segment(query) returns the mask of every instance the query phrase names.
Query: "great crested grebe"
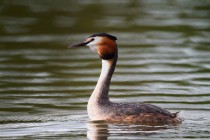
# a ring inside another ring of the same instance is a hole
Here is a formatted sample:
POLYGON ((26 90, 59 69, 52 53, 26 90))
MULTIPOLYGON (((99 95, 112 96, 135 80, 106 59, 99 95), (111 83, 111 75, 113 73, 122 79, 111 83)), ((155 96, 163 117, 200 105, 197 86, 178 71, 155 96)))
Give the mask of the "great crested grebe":
POLYGON ((129 123, 145 123, 152 124, 156 123, 161 124, 176 124, 181 123, 181 119, 177 115, 177 113, 171 113, 166 110, 154 105, 142 103, 115 103, 110 101, 108 95, 110 84, 111 79, 114 72, 118 57, 118 50, 116 42, 117 38, 113 36, 106 33, 98 33, 90 36, 81 42, 70 45, 70 47, 89 46, 91 50, 96 51, 102 60, 102 70, 96 86, 90 98, 89 99, 87 108, 89 117, 92 121, 97 120, 103 120, 108 122, 129 123))

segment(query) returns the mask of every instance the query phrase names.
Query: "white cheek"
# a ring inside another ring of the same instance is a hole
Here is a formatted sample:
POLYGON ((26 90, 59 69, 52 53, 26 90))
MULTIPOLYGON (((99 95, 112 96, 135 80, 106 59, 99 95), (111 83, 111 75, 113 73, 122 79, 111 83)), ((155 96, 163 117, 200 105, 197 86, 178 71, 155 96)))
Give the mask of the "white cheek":
POLYGON ((101 38, 100 37, 96 37, 93 39, 95 40, 87 44, 88 48, 89 46, 91 50, 96 51, 97 51, 98 45, 101 40, 101 38))
POLYGON ((91 50, 96 51, 97 49, 97 44, 96 46, 95 41, 91 42, 88 44, 87 45, 91 50))

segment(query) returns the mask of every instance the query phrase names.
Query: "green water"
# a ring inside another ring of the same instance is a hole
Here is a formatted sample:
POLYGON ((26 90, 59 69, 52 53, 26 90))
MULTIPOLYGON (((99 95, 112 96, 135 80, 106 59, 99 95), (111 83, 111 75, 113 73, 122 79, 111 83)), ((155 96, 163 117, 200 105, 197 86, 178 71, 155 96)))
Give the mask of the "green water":
POLYGON ((210 139, 210 0, 196 0, 152 0, 148 1, 144 0, 139 1, 119 0, 114 1, 106 0, 82 0, 78 1, 68 0, 56 1, 44 0, 1 0, 0 5, 0 139, 108 139, 166 139, 210 139), (87 115, 86 107, 89 96, 94 88, 100 73, 101 62, 97 55, 91 52, 89 48, 67 49, 69 44, 79 41, 96 32, 106 32, 116 36, 119 50, 119 58, 116 70, 112 80, 110 95, 111 100, 115 102, 147 102, 163 107, 173 112, 180 111, 180 117, 184 118, 184 122, 178 126, 163 126, 121 125, 107 124, 103 122, 90 122, 87 115))

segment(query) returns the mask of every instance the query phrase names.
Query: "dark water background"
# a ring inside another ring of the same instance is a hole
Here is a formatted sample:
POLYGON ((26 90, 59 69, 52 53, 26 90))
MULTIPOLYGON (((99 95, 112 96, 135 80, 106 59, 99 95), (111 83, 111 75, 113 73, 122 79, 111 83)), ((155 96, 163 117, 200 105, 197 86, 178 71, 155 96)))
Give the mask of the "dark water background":
POLYGON ((0 0, 0 139, 88 139, 126 139, 198 139, 210 139, 210 0, 204 0, 81 0, 52 0, 0 0), (118 36, 119 59, 115 74, 113 78, 110 95, 113 102, 143 102, 152 103, 174 112, 180 110, 180 116, 186 120, 179 126, 162 126, 120 125, 108 124, 101 122, 89 122, 86 110, 86 104, 99 76, 101 65, 97 55, 92 52, 87 48, 73 49, 67 49, 66 45, 81 40, 92 33, 105 32, 118 36))

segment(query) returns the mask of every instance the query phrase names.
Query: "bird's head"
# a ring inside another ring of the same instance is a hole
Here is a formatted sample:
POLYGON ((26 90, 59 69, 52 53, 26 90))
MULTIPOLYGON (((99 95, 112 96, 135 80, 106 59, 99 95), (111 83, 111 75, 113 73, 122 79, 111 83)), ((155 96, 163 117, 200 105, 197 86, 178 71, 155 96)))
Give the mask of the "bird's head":
POLYGON ((96 33, 98 34, 94 34, 86 38, 84 41, 70 45, 71 48, 83 46, 87 46, 91 48, 91 50, 96 51, 101 59, 107 60, 108 59, 112 59, 117 53, 117 47, 116 42, 117 38, 114 36, 110 35, 106 33, 96 33))

